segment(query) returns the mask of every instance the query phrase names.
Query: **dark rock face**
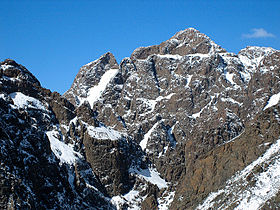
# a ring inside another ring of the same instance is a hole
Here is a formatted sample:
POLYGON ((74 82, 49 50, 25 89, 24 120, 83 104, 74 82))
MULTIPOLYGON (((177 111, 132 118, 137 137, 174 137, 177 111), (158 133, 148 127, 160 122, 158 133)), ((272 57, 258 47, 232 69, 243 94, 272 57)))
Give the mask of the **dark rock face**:
MULTIPOLYGON (((91 169, 89 164, 81 157, 73 165, 59 159, 59 153, 64 153, 63 147, 71 151, 62 141, 59 145, 59 138, 63 139, 62 130, 59 126, 73 118, 74 106, 65 99, 56 93, 51 93, 40 86, 27 70, 13 61, 9 60, 2 63, 1 68, 8 66, 8 69, 4 69, 4 74, 0 79, 2 87, 0 101, 0 131, 1 159, 0 174, 1 196, 1 209, 55 209, 64 208, 68 209, 77 208, 86 208, 90 206, 96 207, 113 208, 105 199, 103 195, 97 190, 88 186, 98 186, 99 184, 91 169), (51 143, 49 132, 55 132, 57 141, 56 143, 51 143), (19 74, 10 74, 13 69, 20 70, 19 74), (12 70, 6 74, 6 70, 12 70), (18 76, 24 74, 29 76, 18 76), (28 90, 23 88, 28 86, 28 90)), ((78 146, 79 142, 78 139, 71 139, 70 134, 67 138, 72 140, 73 145, 78 146)))
POLYGON ((84 142, 86 155, 87 159, 91 164, 92 167, 98 176, 101 180, 101 183, 105 186, 107 194, 111 196, 120 194, 124 194, 129 191, 131 187, 129 178, 128 167, 130 164, 127 159, 126 155, 129 151, 122 151, 129 148, 122 148, 122 146, 126 146, 126 144, 120 145, 124 143, 123 142, 107 140, 99 140, 86 136, 84 142))
POLYGON ((118 65, 113 55, 108 53, 81 68, 69 90, 62 96, 44 89, 32 74, 22 66, 11 60, 7 60, 1 63, 0 97, 1 119, 0 123, 1 157, 0 179, 2 208, 44 208, 149 209, 188 209, 245 208, 252 205, 258 208, 277 208, 279 204, 279 192, 277 171, 280 167, 278 161, 280 148, 279 135, 280 112, 278 103, 280 99, 279 73, 280 69, 280 52, 271 48, 255 47, 248 47, 240 51, 237 55, 227 52, 205 35, 191 28, 177 33, 168 40, 159 45, 138 48, 118 65), (261 190, 263 183, 268 183, 268 191, 261 190))

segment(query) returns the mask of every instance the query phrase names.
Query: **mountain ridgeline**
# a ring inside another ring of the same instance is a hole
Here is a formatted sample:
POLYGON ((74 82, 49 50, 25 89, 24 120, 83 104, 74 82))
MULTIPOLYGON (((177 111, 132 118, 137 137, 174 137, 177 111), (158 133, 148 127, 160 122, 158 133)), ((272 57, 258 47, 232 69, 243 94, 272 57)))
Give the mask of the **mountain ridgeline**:
POLYGON ((0 209, 8 209, 167 209, 274 209, 280 208, 280 106, 280 51, 266 47, 248 47, 241 50, 238 54, 230 53, 215 43, 207 36, 192 28, 188 28, 175 34, 174 36, 158 45, 137 48, 129 58, 124 58, 119 65, 112 53, 108 52, 96 60, 81 67, 71 87, 64 95, 45 89, 35 77, 23 66, 10 59, 3 61, 0 67, 0 209))

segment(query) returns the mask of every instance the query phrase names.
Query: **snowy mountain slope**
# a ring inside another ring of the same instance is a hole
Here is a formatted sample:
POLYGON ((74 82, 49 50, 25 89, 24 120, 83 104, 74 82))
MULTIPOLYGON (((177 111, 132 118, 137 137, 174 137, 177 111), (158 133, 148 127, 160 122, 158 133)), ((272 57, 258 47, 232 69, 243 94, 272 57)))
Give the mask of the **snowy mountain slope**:
POLYGON ((246 167, 246 168, 239 172, 233 177, 227 181, 227 184, 224 189, 222 189, 217 192, 211 193, 203 203, 202 205, 199 205, 197 209, 207 209, 212 208, 215 204, 215 209, 220 202, 223 204, 218 208, 227 208, 235 206, 235 209, 257 209, 264 205, 266 201, 270 199, 276 195, 280 188, 279 183, 279 166, 280 168, 279 159, 279 139, 277 142, 271 145, 271 146, 263 155, 246 167), (255 185, 251 186, 249 184, 250 180, 254 178, 255 185), (269 163, 269 167, 264 169, 263 166, 269 163), (222 202, 217 199, 218 195, 223 200, 222 202))
POLYGON ((155 165, 162 176, 174 186, 181 182, 192 167, 197 158, 216 148, 231 142, 245 131, 248 124, 269 104, 269 98, 274 94, 278 94, 279 88, 279 51, 270 48, 258 47, 249 47, 240 51, 238 55, 228 53, 212 41, 205 35, 194 29, 187 29, 176 34, 169 40, 158 45, 135 49, 130 58, 126 58, 120 63, 119 71, 107 86, 103 93, 102 100, 93 104, 92 109, 96 114, 96 119, 117 130, 126 133, 133 138, 135 142, 139 144, 151 162, 155 165))
MULTIPOLYGON (((145 189, 150 189, 154 180, 145 179, 137 173, 130 171, 131 166, 140 172, 148 168, 148 161, 142 160, 143 152, 126 134, 115 130, 104 125, 94 118, 94 114, 89 104, 85 102, 75 109, 73 105, 57 93, 52 93, 27 78, 17 80, 15 76, 6 74, 6 63, 16 63, 8 59, 1 63, 1 125, 1 139, 3 179, 4 188, 11 186, 17 190, 8 191, 2 194, 3 208, 37 208, 50 209, 54 208, 79 209, 89 208, 104 209, 115 209, 111 197, 131 192, 135 182, 140 182, 142 187, 138 191, 146 194, 145 189), (14 177, 15 181, 11 180, 7 173, 14 177), (14 181, 7 186, 7 182, 14 181)), ((11 72, 14 65, 9 65, 11 72)), ((158 174, 156 179, 161 179, 158 174)), ((24 73, 28 74, 27 69, 24 73)))
POLYGON ((57 94, 53 94, 39 86, 39 84, 33 77, 29 76, 30 73, 24 68, 25 77, 21 76, 21 66, 10 60, 7 60, 1 63, 1 75, 0 82, 1 86, 0 103, 0 118, 1 172, 1 209, 13 208, 16 209, 48 209, 67 208, 65 209, 94 207, 114 208, 107 201, 97 188, 99 183, 85 159, 79 152, 76 145, 79 142, 72 142, 72 144, 67 144, 65 136, 62 134, 61 127, 57 122, 64 119, 63 112, 67 112, 72 107, 63 106, 64 98, 59 102, 57 94), (60 116, 55 114, 56 107, 60 107, 60 116), (9 74, 14 71, 18 74, 9 74), (51 106, 55 102, 57 106, 51 106), (9 68, 6 67, 9 62, 9 68), (6 74, 7 70, 11 71, 6 74))
POLYGON ((106 53, 98 59, 82 67, 78 73, 70 89, 62 96, 42 88, 36 79, 27 69, 11 60, 7 60, 1 63, 0 74, 0 99, 2 112, 0 125, 2 158, 4 161, 2 173, 4 178, 9 173, 11 178, 5 179, 27 192, 24 196, 19 196, 19 192, 3 192, 3 206, 20 206, 28 205, 45 208, 148 209, 194 209, 229 208, 248 205, 252 201, 261 208, 276 208, 279 204, 279 187, 272 181, 278 177, 277 166, 279 132, 280 52, 271 48, 257 47, 248 47, 235 54, 227 52, 205 35, 191 28, 177 33, 168 40, 158 45, 137 48, 129 58, 124 58, 119 66, 111 53, 106 53), (34 177, 26 179, 25 174, 31 174, 28 169, 34 162, 44 166, 39 174, 41 182, 48 186, 53 196, 49 202, 46 201, 47 195, 34 189, 34 177), (16 151, 17 159, 31 161, 14 168, 14 156, 7 150, 16 151), (48 167, 55 168, 57 180, 52 180, 48 167), (270 191, 262 191, 263 181, 270 183, 270 191), (24 142, 24 146, 15 150, 14 141, 24 142), (18 179, 26 180, 23 186, 18 183, 18 179), (36 136, 37 141, 33 142, 31 136, 36 136), (252 192, 258 192, 260 199, 252 192), (33 196, 32 202, 27 199, 33 196))

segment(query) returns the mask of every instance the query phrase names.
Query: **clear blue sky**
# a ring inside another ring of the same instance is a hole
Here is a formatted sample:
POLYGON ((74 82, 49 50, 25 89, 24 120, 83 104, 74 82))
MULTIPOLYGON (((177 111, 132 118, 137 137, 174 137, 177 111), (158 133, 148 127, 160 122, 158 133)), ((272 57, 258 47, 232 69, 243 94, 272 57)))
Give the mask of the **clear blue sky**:
POLYGON ((132 1, 89 1, 82 0, 72 1, 61 0, 35 1, 28 1, 0 0, 1 4, 0 15, 0 60, 11 58, 24 65, 38 78, 43 86, 63 94, 71 85, 80 67, 85 64, 98 58, 103 54, 109 51, 113 53, 119 62, 125 57, 129 56, 136 47, 158 44, 168 39, 178 31, 189 27, 193 27, 204 33, 228 51, 237 53, 241 49, 249 45, 268 46, 280 50, 280 0, 261 0, 208 1, 166 0, 150 1, 146 0, 132 1))

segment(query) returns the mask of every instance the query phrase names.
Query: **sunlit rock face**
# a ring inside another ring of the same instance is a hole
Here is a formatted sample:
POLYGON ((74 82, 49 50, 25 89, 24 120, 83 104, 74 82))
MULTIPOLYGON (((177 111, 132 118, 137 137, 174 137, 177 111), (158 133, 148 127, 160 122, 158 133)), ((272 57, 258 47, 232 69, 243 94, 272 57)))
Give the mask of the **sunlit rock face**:
POLYGON ((227 52, 208 37, 195 29, 189 28, 176 34, 168 40, 157 45, 135 49, 130 58, 125 58, 118 64, 112 53, 106 53, 98 59, 81 67, 70 89, 62 96, 40 86, 40 82, 24 67, 12 60, 2 61, 0 69, 0 123, 1 161, 0 176, 2 208, 127 209, 204 209, 229 208, 246 209, 250 207, 259 208, 279 208, 279 142, 280 58, 280 52, 271 48, 259 47, 247 47, 236 54, 227 52))

